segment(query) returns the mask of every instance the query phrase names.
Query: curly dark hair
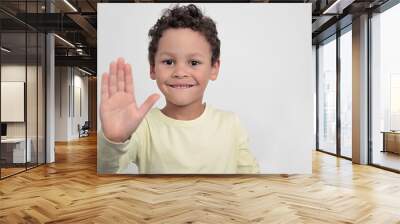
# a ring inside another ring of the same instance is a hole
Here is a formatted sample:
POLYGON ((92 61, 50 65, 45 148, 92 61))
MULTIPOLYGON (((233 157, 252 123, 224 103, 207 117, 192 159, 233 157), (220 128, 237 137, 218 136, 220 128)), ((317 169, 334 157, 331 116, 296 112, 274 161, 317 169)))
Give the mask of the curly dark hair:
POLYGON ((210 45, 212 54, 211 61, 212 66, 219 59, 220 53, 220 40, 219 40, 215 22, 211 18, 204 16, 200 9, 196 6, 192 4, 185 6, 179 6, 177 5, 171 9, 166 9, 153 27, 149 31, 148 36, 150 37, 150 41, 148 49, 148 59, 151 66, 155 66, 155 55, 157 51, 160 38, 162 37, 162 33, 166 30, 172 28, 189 28, 202 34, 206 39, 210 45))

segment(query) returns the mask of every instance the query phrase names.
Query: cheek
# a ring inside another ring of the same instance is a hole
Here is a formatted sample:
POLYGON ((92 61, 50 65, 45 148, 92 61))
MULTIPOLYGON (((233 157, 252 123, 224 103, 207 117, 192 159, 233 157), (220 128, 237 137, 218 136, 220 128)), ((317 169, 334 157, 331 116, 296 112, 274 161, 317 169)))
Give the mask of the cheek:
POLYGON ((206 90, 208 83, 208 79, 204 78, 203 78, 199 80, 198 78, 197 82, 199 83, 198 89, 200 92, 204 92, 206 90))
POLYGON ((201 85, 206 85, 210 79, 211 77, 211 70, 204 70, 198 73, 200 74, 197 75, 197 79, 199 83, 203 84, 201 85))
POLYGON ((157 68, 156 67, 155 72, 156 76, 158 81, 165 81, 169 75, 169 71, 167 69, 163 68, 159 68, 161 67, 157 68))

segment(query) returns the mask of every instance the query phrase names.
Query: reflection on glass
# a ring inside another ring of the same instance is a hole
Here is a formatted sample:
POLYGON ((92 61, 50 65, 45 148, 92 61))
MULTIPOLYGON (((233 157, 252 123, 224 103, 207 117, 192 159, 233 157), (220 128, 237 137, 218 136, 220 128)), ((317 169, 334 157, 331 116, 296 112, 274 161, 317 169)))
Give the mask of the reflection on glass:
POLYGON ((9 51, 1 51, 1 108, 1 120, 3 124, 6 124, 7 128, 6 136, 1 141, 1 161, 2 171, 1 169, 2 178, 25 170, 25 163, 30 157, 30 151, 25 149, 27 145, 25 137, 26 133, 26 124, 24 116, 24 101, 26 85, 26 47, 25 40, 26 36, 24 32, 19 33, 1 33, 1 46, 9 51))
POLYGON ((351 158, 352 156, 352 34, 350 29, 350 31, 340 36, 340 66, 341 70, 340 85, 340 107, 341 115, 340 113, 341 127, 341 155, 351 158))
POLYGON ((400 136, 398 132, 400 129, 400 67, 399 59, 400 45, 400 32, 398 32, 398 25, 400 22, 400 5, 397 5, 392 8, 380 14, 375 15, 372 19, 372 88, 372 145, 372 163, 393 169, 400 170, 400 150, 397 153, 396 149, 400 149, 400 141, 397 140, 400 136), (388 137, 385 140, 384 136, 388 137))
POLYGON ((335 39, 323 45, 320 45, 318 49, 318 62, 319 68, 318 75, 319 73, 318 82, 319 100, 318 104, 319 118, 319 140, 318 138, 319 145, 319 149, 332 153, 336 153, 336 41, 335 39))
MULTIPOLYGON (((7 22, 2 24, 0 29, 1 59, 1 102, 2 140, 0 146, 0 178, 4 178, 11 175, 45 162, 45 66, 45 35, 39 31, 16 20, 1 12, 0 17, 7 22)), ((24 12, 33 13, 44 13, 46 0, 34 1, 0 1, 0 7, 19 16, 23 16, 24 12)))

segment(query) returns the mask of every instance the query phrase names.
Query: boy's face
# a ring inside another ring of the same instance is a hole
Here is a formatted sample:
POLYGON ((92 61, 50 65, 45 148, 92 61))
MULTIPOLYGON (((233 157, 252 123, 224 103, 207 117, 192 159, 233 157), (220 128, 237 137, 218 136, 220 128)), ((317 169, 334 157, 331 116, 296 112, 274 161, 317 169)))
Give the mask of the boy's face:
POLYGON ((211 63, 211 47, 203 35, 200 33, 187 28, 183 28, 173 29, 171 28, 164 31, 159 41, 158 48, 155 57, 155 65, 150 67, 150 75, 152 79, 157 81, 157 85, 166 98, 167 101, 178 106, 185 106, 197 102, 202 103, 202 99, 209 80, 216 80, 218 73, 220 64, 219 59, 213 66, 211 63))

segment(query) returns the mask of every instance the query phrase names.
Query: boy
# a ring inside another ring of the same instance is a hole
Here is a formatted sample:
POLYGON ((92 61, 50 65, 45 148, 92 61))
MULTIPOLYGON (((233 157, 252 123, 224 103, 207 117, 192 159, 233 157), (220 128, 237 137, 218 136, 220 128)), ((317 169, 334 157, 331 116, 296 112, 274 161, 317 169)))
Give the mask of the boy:
POLYGON ((184 173, 217 174, 259 173, 258 164, 250 153, 247 135, 235 114, 215 109, 206 103, 202 103, 204 92, 209 80, 216 80, 220 65, 220 43, 214 21, 204 15, 194 4, 166 10, 163 15, 149 31, 150 42, 149 47, 150 78, 155 81, 166 99, 166 105, 163 109, 151 108, 159 98, 159 94, 151 94, 139 108, 135 100, 131 67, 121 58, 111 64, 109 73, 103 73, 101 91, 100 114, 102 130, 99 134, 99 146, 98 167, 99 173, 121 173, 131 161, 137 164, 140 173, 152 174, 157 173, 180 174, 184 173))

